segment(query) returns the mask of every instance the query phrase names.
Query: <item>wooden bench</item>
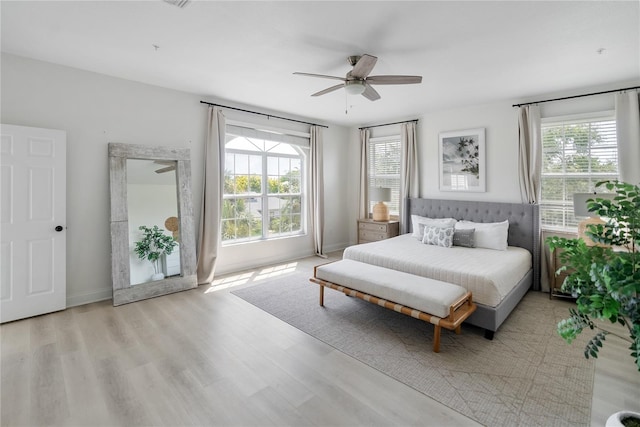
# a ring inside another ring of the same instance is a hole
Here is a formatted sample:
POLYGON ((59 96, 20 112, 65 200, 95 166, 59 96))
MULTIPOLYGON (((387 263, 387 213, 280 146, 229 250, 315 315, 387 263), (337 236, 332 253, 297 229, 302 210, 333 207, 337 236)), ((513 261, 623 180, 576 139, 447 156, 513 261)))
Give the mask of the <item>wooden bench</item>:
POLYGON ((324 288, 327 287, 404 314, 434 324, 434 335, 433 352, 439 352, 440 344, 441 328, 454 330, 458 335, 461 331, 461 323, 475 311, 476 306, 472 301, 472 293, 457 285, 351 260, 342 260, 314 267, 314 276, 309 281, 320 285, 320 295, 319 304, 324 307, 324 288))

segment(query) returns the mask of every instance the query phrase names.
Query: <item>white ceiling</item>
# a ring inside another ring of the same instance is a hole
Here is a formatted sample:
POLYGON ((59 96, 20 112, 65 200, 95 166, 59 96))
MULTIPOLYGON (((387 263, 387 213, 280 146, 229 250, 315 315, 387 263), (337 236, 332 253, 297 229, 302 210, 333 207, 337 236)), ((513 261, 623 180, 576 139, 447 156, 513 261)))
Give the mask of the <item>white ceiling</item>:
POLYGON ((5 52, 192 93, 222 101, 240 103, 329 123, 359 125, 411 118, 431 111, 499 101, 534 100, 546 94, 574 94, 593 87, 617 88, 619 83, 640 82, 640 10, 638 1, 434 1, 408 2, 386 1, 367 2, 293 1, 193 1, 181 9, 161 1, 1 1, 1 48, 5 52), (423 75, 423 84, 402 86, 375 86, 382 98, 374 103, 361 96, 346 96, 343 89, 314 99, 310 94, 333 85, 335 81, 292 75, 294 71, 344 76, 350 69, 345 57, 365 53, 379 57, 373 74, 423 75))

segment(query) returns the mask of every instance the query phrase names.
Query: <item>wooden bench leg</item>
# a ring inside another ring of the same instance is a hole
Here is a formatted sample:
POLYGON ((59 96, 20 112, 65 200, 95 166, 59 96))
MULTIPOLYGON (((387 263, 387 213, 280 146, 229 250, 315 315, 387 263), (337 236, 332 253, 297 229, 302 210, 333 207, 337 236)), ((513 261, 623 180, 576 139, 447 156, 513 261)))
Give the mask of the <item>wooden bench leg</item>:
POLYGON ((461 334, 461 325, 460 325, 456 328, 455 329, 455 333, 457 334, 461 334))
POLYGON ((433 350, 435 353, 439 353, 440 345, 441 330, 441 326, 437 325, 434 325, 434 335, 433 350))
POLYGON ((324 286, 320 285, 319 288, 320 288, 319 299, 319 304, 320 306, 324 306, 324 286))

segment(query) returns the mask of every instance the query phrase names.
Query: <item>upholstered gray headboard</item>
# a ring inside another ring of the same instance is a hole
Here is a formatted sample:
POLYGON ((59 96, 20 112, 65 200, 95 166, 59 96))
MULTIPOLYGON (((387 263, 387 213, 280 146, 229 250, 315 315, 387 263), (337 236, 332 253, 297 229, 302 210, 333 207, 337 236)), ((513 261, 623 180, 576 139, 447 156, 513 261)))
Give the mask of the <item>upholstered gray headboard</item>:
POLYGON ((540 250, 539 205, 490 202, 444 200, 431 199, 409 198, 406 202, 406 220, 407 227, 411 232, 411 215, 417 215, 434 218, 446 218, 450 217, 459 220, 463 219, 478 222, 495 222, 509 220, 508 242, 509 246, 517 246, 527 249, 532 253, 533 261, 533 289, 540 289, 540 250))

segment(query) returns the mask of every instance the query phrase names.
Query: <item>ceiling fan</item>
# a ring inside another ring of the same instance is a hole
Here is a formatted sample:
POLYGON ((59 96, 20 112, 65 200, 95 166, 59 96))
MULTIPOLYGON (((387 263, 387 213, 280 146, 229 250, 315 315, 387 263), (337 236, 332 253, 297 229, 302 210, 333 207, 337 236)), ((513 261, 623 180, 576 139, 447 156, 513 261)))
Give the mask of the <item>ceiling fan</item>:
POLYGON ((176 162, 174 161, 167 161, 157 160, 152 163, 165 166, 161 168, 154 171, 159 174, 162 173, 173 171, 176 169, 176 162))
POLYGON ((377 57, 366 54, 360 56, 348 56, 348 62, 353 68, 348 72, 344 78, 340 77, 326 75, 297 72, 292 74, 338 80, 342 81, 342 83, 317 92, 310 96, 320 96, 334 91, 344 87, 347 93, 354 95, 362 95, 366 98, 372 101, 380 99, 380 95, 371 85, 383 85, 414 84, 421 83, 423 76, 387 75, 369 76, 377 61, 377 57))

